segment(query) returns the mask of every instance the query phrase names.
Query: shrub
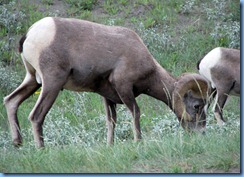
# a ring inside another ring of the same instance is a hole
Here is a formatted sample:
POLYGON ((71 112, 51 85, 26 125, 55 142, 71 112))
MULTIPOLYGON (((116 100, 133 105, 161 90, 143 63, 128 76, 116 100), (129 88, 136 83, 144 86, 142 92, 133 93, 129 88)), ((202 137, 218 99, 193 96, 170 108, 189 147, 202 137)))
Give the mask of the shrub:
POLYGON ((16 72, 12 71, 10 67, 4 67, 1 63, 0 61, 0 89, 5 92, 6 91, 14 90, 14 89, 18 87, 21 81, 21 79, 20 75, 16 72))
POLYGON ((13 10, 13 7, 17 6, 16 5, 16 1, 11 1, 7 4, 4 4, 0 6, 0 28, 1 28, 0 32, 0 36, 3 36, 0 43, 0 56, 1 60, 8 64, 14 61, 15 57, 16 58, 13 54, 14 53, 13 49, 15 44, 16 38, 16 37, 22 29, 23 25, 21 23, 26 16, 21 10, 13 10))

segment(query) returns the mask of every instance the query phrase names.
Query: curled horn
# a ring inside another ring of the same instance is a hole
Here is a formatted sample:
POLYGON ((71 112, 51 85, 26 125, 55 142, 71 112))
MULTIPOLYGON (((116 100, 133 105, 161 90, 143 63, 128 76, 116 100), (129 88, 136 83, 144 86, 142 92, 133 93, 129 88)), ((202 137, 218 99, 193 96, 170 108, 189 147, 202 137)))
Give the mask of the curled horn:
POLYGON ((203 77, 198 74, 192 73, 184 73, 179 77, 177 82, 174 84, 175 88, 173 92, 173 96, 172 103, 173 109, 177 116, 179 120, 180 121, 184 120, 188 121, 192 121, 192 119, 190 115, 186 112, 185 105, 183 102, 183 99, 186 93, 187 93, 190 91, 193 96, 197 98, 201 98, 206 100, 208 98, 209 88, 208 83, 203 77))

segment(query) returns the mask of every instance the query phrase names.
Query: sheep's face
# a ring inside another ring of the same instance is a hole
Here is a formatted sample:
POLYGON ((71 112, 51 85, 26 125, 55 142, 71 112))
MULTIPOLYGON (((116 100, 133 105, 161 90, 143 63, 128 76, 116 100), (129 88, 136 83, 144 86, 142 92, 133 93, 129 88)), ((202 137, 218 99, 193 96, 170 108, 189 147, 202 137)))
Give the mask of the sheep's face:
POLYGON ((191 119, 189 120, 183 120, 182 123, 183 128, 188 130, 191 131, 205 132, 206 120, 206 111, 205 113, 206 100, 201 98, 195 97, 190 90, 184 95, 183 100, 183 102, 185 106, 185 110, 189 115, 191 119))
POLYGON ((173 97, 173 109, 177 116, 180 123, 185 130, 188 131, 204 132, 205 131, 206 123, 206 111, 207 104, 206 99, 207 101, 209 91, 209 87, 208 83, 205 78, 204 78, 198 74, 192 73, 183 73, 178 79, 178 81, 174 84, 175 88, 174 89, 172 99, 173 97))

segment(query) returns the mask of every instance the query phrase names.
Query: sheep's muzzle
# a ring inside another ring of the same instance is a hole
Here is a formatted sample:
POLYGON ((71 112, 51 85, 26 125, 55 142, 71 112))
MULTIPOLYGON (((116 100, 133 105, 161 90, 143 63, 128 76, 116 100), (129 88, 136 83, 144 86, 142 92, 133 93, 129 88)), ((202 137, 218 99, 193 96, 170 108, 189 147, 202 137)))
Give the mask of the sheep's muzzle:
POLYGON ((208 95, 209 91, 209 87, 208 83, 203 77, 198 74, 188 73, 184 73, 179 77, 177 82, 175 84, 175 88, 173 92, 173 98, 172 103, 173 109, 177 116, 180 123, 185 130, 190 131, 194 131, 201 132, 205 131, 206 123, 206 116, 205 109, 204 109, 207 104, 208 95))

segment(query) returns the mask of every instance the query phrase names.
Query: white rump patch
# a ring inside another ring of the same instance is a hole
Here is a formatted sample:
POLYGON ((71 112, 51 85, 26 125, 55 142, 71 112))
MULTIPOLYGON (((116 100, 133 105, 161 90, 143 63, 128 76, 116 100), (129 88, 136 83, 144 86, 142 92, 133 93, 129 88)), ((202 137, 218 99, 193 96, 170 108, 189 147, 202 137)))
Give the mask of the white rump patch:
POLYGON ((218 63, 221 58, 221 48, 219 47, 217 48, 216 48, 209 52, 201 61, 199 67, 199 73, 203 76, 208 80, 211 82, 211 87, 214 88, 216 87, 212 79, 210 71, 211 69, 212 68, 218 63))
POLYGON ((35 23, 30 27, 27 36, 26 40, 24 41, 23 48, 23 53, 24 57, 35 69, 37 71, 40 73, 39 64, 39 59, 41 52, 50 46, 54 39, 56 31, 55 23, 52 17, 46 17, 35 23))

